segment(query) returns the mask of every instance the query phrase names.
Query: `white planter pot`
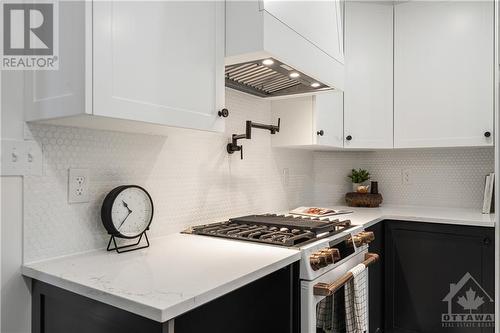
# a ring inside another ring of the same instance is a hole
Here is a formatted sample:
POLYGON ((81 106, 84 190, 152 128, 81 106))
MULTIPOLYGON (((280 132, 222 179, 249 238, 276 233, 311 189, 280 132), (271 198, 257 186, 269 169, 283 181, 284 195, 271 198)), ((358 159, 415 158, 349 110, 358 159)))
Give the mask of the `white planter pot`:
POLYGON ((362 185, 362 183, 352 183, 352 192, 357 192, 358 186, 362 185))

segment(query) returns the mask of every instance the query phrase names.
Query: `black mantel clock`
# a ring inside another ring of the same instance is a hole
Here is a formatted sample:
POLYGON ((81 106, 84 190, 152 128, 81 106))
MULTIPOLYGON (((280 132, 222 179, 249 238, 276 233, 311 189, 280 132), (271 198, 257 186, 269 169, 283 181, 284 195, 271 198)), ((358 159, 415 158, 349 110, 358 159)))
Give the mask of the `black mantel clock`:
POLYGON ((150 194, 143 188, 136 185, 123 185, 115 188, 107 194, 103 202, 101 210, 101 218, 104 226, 111 237, 107 247, 108 251, 116 250, 118 253, 127 252, 144 248, 149 247, 149 241, 146 232, 149 228, 153 217, 153 204, 150 194), (115 238, 130 239, 137 239, 137 242, 128 245, 118 246, 115 238), (146 241, 146 245, 140 246, 139 245, 144 235, 146 241))

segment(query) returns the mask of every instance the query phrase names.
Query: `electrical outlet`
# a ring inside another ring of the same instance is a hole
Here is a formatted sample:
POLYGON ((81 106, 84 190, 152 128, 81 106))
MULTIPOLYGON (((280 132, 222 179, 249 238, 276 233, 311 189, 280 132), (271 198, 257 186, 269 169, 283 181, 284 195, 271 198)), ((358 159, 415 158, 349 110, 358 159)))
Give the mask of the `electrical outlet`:
POLYGON ((90 180, 89 175, 89 169, 81 169, 72 168, 69 169, 68 184, 68 203, 80 203, 89 201, 89 184, 90 180))
POLYGON ((403 169, 402 172, 402 184, 407 185, 411 185, 413 180, 413 174, 412 169, 403 169))

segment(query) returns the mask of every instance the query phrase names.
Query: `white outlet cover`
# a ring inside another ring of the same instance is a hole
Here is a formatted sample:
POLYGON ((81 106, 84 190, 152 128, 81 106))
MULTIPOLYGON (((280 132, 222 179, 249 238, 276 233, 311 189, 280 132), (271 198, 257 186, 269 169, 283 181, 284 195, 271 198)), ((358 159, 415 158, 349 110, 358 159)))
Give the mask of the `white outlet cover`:
POLYGON ((70 168, 68 174, 68 203, 80 203, 89 202, 90 198, 89 189, 90 178, 89 175, 89 169, 70 168))
POLYGON ((413 181, 413 173, 412 169, 403 169, 402 172, 402 184, 409 185, 411 185, 413 181))

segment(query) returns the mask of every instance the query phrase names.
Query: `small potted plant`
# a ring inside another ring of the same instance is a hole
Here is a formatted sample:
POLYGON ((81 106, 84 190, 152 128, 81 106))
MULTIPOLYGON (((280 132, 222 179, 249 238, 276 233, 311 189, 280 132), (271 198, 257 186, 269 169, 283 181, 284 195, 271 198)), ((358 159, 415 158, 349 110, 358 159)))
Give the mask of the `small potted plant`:
POLYGON ((350 178, 352 182, 353 188, 353 192, 357 192, 358 191, 358 187, 362 185, 362 184, 370 179, 370 174, 367 170, 361 169, 355 170, 357 169, 352 169, 350 175, 348 175, 348 178, 350 178))

